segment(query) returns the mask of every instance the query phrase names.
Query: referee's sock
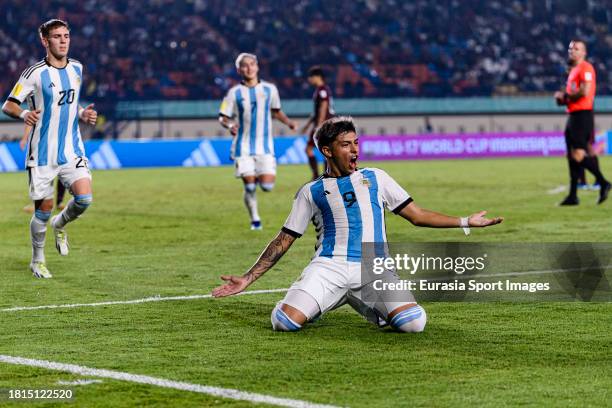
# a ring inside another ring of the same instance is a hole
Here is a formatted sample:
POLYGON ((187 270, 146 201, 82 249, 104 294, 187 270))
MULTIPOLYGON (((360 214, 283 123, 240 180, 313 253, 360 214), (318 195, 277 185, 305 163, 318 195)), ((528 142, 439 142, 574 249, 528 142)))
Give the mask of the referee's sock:
POLYGON ((570 186, 569 197, 576 198, 577 196, 577 187, 580 176, 581 171, 581 167, 580 163, 572 159, 569 159, 570 181, 570 186))
POLYGON ((581 165, 595 176, 597 183, 602 186, 606 184, 606 180, 600 170, 598 161, 596 157, 590 156, 586 156, 581 163, 581 165))

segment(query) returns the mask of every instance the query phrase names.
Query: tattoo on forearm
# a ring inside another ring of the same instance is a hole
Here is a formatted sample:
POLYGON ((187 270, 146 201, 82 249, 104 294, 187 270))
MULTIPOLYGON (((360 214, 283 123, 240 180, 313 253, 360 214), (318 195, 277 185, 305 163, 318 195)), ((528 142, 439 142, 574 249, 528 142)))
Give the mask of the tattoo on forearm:
POLYGON ((281 257, 285 254, 292 244, 295 239, 282 231, 275 239, 271 241, 260 256, 256 263, 250 269, 245 276, 252 282, 256 280, 275 265, 281 257))

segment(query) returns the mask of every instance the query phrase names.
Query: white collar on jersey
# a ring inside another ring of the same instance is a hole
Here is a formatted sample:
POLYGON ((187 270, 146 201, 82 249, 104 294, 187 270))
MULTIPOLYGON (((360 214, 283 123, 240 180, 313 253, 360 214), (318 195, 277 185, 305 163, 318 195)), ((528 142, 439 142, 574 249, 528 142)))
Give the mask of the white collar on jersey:
POLYGON ((48 62, 47 57, 46 58, 45 56, 44 61, 47 66, 55 68, 59 70, 64 69, 67 67, 70 62, 70 60, 68 57, 67 60, 66 65, 63 67, 59 68, 52 65, 48 62))

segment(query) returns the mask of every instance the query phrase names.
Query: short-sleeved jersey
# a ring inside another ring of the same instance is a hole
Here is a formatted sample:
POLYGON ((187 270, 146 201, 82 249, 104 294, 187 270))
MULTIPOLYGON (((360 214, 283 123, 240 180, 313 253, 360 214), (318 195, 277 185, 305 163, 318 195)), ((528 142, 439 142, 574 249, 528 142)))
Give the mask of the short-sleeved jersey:
POLYGON ((248 87, 242 83, 235 86, 230 89, 222 102, 219 113, 230 118, 236 117, 239 126, 237 134, 234 138, 231 150, 232 158, 266 154, 274 154, 271 109, 282 109, 278 91, 275 85, 261 80, 255 87, 248 87))
POLYGON ((567 112, 573 112, 583 110, 592 110, 596 91, 596 76, 594 68, 588 61, 584 61, 572 68, 567 79, 566 90, 567 93, 575 93, 583 83, 591 83, 588 94, 575 101, 569 101, 567 105, 567 112))
POLYGON ((333 100, 330 88, 326 85, 323 85, 316 88, 313 95, 314 109, 314 113, 315 125, 319 120, 319 110, 322 102, 327 100, 328 104, 328 108, 324 118, 322 118, 323 121, 329 119, 335 115, 333 108, 333 100))
POLYGON ((386 243, 386 234, 384 216, 385 207, 396 214, 412 201, 410 195, 384 171, 374 168, 365 168, 356 171, 350 175, 337 178, 323 176, 304 185, 297 193, 290 213, 282 230, 296 237, 302 236, 311 220, 317 232, 316 256, 326 257, 356 262, 360 262, 362 255, 362 243, 386 243))
POLYGON ((82 64, 76 60, 70 58, 64 68, 56 68, 52 66, 45 59, 28 68, 23 72, 8 99, 20 105, 26 100, 31 110, 41 109, 40 119, 31 132, 25 166, 30 167, 52 165, 61 165, 85 155, 85 151, 78 123, 78 118, 80 90, 82 82, 82 64))

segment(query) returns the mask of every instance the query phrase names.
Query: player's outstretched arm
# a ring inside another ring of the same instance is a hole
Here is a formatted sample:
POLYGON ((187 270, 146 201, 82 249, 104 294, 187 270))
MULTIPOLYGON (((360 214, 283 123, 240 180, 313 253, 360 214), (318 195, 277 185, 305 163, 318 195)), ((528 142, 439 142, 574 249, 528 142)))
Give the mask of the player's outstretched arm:
POLYGON ((467 218, 467 225, 462 225, 461 217, 455 217, 446 215, 422 208, 411 202, 399 212, 399 215, 411 222, 414 226, 419 226, 437 228, 479 227, 485 227, 498 224, 503 221, 503 217, 485 218, 486 211, 482 211, 471 215, 467 218))
POLYGON ((286 114, 280 109, 272 109, 272 117, 277 120, 278 120, 287 126, 292 130, 296 130, 297 128, 297 122, 294 121, 288 118, 286 114))
POLYGON ((242 276, 226 275, 222 275, 221 279, 225 281, 225 284, 214 289, 211 294, 215 297, 219 297, 230 296, 241 292, 275 265, 288 250, 296 239, 296 238, 282 231, 267 245, 267 246, 253 266, 242 276))

